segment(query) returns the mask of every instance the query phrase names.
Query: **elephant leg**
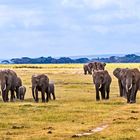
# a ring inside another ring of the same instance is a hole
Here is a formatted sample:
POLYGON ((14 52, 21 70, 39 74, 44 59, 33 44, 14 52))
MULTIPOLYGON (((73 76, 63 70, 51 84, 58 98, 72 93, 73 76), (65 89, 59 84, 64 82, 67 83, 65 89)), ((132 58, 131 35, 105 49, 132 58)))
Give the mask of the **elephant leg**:
POLYGON ((132 89, 131 92, 130 99, 130 103, 136 103, 136 98, 137 90, 132 89))
POLYGON ((7 91, 5 90, 6 91, 2 91, 2 97, 4 102, 5 102, 9 101, 7 99, 7 91))
POLYGON ((100 90, 101 91, 101 95, 102 99, 105 99, 105 88, 103 84, 100 90))
POLYGON ((136 104, 136 100, 137 90, 134 95, 134 101, 136 104))
POLYGON ((56 93, 52 92, 53 98, 54 101, 56 99, 55 94, 56 93))
POLYGON ((99 88, 100 87, 96 86, 96 101, 99 101, 100 99, 99 92, 99 88))
POLYGON ((127 95, 126 90, 123 86, 122 91, 123 89, 123 97, 126 98, 127 98, 127 95))
POLYGON ((51 95, 50 91, 48 95, 47 95, 47 91, 46 94, 47 97, 49 94, 49 100, 51 100, 51 95))
POLYGON ((48 102, 50 97, 50 95, 47 91, 46 96, 47 94, 46 101, 47 102, 48 102))
POLYGON ((123 89, 122 84, 120 80, 118 80, 119 87, 120 97, 123 97, 123 89))
POLYGON ((46 102, 48 102, 50 98, 50 92, 49 87, 47 87, 46 92, 46 102))
POLYGON ((85 69, 84 74, 87 75, 87 71, 85 69))
MULTIPOLYGON (((18 100, 19 98, 19 94, 18 87, 16 87, 16 96, 18 100)), ((15 95, 14 94, 14 96, 15 96, 15 95)))
POLYGON ((109 99, 110 87, 109 85, 106 89, 106 92, 107 94, 105 99, 109 99))
POLYGON ((10 101, 13 102, 14 96, 14 90, 11 90, 11 96, 10 101))
POLYGON ((43 91, 41 91, 42 97, 42 102, 45 102, 45 92, 43 91))
POLYGON ((38 89, 35 89, 35 94, 34 98, 35 98, 35 102, 38 102, 39 101, 38 96, 38 89), (35 97, 35 96, 36 96, 37 97, 35 97))
POLYGON ((130 103, 130 92, 127 92, 127 103, 130 103))

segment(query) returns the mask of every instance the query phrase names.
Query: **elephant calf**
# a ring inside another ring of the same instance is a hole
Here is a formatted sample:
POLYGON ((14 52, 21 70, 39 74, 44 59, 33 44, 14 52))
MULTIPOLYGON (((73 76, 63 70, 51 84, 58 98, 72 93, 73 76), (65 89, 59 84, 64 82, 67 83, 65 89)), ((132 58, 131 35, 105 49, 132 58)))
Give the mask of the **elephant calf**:
POLYGON ((55 100, 55 88, 54 83, 49 83, 49 95, 51 100, 51 94, 53 96, 53 100, 55 100))
POLYGON ((24 86, 20 86, 18 90, 19 96, 19 97, 20 100, 24 100, 25 95, 26 91, 26 87, 24 86))
POLYGON ((95 85, 96 91, 96 99, 97 101, 100 100, 99 92, 101 92, 101 95, 102 99, 109 99, 110 87, 111 81, 112 81, 111 77, 107 71, 105 70, 101 70, 97 71, 94 71, 93 76, 93 81, 95 85))

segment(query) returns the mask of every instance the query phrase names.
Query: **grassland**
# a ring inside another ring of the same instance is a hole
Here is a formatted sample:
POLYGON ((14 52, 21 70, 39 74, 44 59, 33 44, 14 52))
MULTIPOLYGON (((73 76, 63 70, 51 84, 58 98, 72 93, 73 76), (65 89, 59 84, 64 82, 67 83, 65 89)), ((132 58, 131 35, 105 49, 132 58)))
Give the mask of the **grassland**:
POLYGON ((117 81, 112 74, 113 69, 117 67, 128 67, 132 68, 135 67, 139 68, 140 64, 107 64, 107 69, 112 77, 113 79, 111 86, 110 101, 103 101, 95 102, 95 89, 92 83, 92 78, 89 74, 88 76, 83 75, 82 64, 66 64, 64 65, 0 65, 0 69, 10 68, 16 71, 18 75, 22 78, 23 84, 27 87, 27 91, 26 98, 24 102, 17 101, 13 103, 4 103, 0 99, 0 140, 54 140, 96 140, 140 140, 140 97, 139 92, 137 98, 137 104, 127 104, 125 99, 119 97, 117 81), (48 103, 34 103, 31 93, 31 75, 37 73, 44 73, 48 75, 50 79, 55 82, 56 88, 56 101, 51 101, 48 103), (92 129, 105 124, 109 126, 101 132, 95 133, 91 136, 76 138, 72 138, 73 135, 79 133, 86 132, 91 129, 92 129))

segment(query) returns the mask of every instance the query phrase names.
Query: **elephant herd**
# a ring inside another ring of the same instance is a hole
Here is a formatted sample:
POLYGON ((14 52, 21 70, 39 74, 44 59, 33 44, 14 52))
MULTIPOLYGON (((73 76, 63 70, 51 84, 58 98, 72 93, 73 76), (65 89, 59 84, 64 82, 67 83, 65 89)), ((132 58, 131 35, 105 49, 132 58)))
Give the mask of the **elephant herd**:
MULTIPOLYGON (((113 75, 118 79, 119 90, 120 94, 121 97, 125 97, 127 99, 127 103, 136 103, 136 96, 139 89, 140 91, 140 71, 136 68, 132 69, 126 68, 117 68, 113 71, 113 75)), ((96 95, 96 99, 97 101, 101 99, 100 98, 99 91, 101 94, 101 98, 104 99, 109 99, 110 87, 112 79, 107 70, 105 70, 106 63, 96 62, 89 62, 91 63, 84 64, 83 68, 85 76, 87 74, 92 74, 93 80, 94 85, 95 83, 96 95)))
MULTIPOLYGON (((121 97, 125 97, 127 99, 127 103, 135 103, 136 101, 136 96, 139 89, 140 91, 140 71, 136 68, 132 69, 126 68, 117 68, 113 71, 113 75, 118 79, 119 90, 120 94, 121 97)), ((105 63, 97 62, 89 62, 91 63, 84 64, 83 68, 84 70, 84 74, 92 74, 93 80, 94 86, 95 84, 96 94, 96 101, 100 100, 100 93, 101 95, 101 99, 109 99, 110 87, 112 80, 112 79, 108 72, 105 68, 106 64, 105 63)), ((24 100, 25 95, 26 91, 26 87, 22 85, 22 81, 20 77, 17 76, 16 72, 13 72, 15 71, 8 69, 4 69, 6 70, 0 70, 0 82, 1 86, 2 98, 4 102, 8 102, 9 100, 9 90, 11 94, 10 99, 10 101, 14 101, 15 99, 24 100)), ((50 81, 47 75, 43 74, 34 74, 36 75, 32 75, 31 79, 32 87, 32 95, 35 102, 39 101, 38 93, 40 90, 41 94, 42 102, 48 102, 51 98, 51 96, 53 96, 53 100, 55 100, 55 88, 54 83, 50 82, 50 81)))
MULTIPOLYGON (((15 71, 8 69, 4 69, 6 70, 0 70, 0 80, 1 86, 2 98, 4 102, 8 102, 9 100, 9 90, 11 94, 10 101, 14 101, 15 99, 24 100, 25 95, 26 91, 26 87, 22 85, 22 81, 20 77, 17 76, 16 72, 13 72, 15 71), (16 92, 16 96, 15 94, 16 92)), ((38 102, 39 101, 38 96, 38 91, 41 91, 42 101, 43 102, 45 102, 51 99, 51 93, 55 101, 55 90, 54 83, 50 83, 49 80, 49 79, 45 74, 41 74, 39 75, 33 75, 31 79, 32 85, 32 94, 35 101, 36 102, 38 102)))

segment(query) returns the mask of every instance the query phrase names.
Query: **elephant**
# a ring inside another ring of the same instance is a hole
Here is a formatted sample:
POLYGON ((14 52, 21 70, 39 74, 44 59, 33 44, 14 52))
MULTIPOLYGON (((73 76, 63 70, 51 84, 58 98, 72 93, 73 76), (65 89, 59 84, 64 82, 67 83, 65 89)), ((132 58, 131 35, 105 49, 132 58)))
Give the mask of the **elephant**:
POLYGON ((92 74, 92 72, 89 66, 88 67, 88 63, 83 65, 84 73, 85 75, 90 74, 92 74))
POLYGON ((21 86, 18 88, 19 98, 20 100, 24 100, 25 95, 26 91, 26 87, 25 86, 21 86))
POLYGON ((140 84, 139 86, 140 80, 140 71, 136 68, 132 69, 128 69, 124 75, 125 79, 126 86, 125 84, 126 89, 127 99, 127 103, 136 103, 136 97, 137 91, 138 91, 140 87, 139 88, 140 84))
POLYGON ((126 88, 125 84, 126 86, 125 74, 128 69, 129 68, 117 68, 113 71, 113 75, 118 79, 118 83, 119 87, 120 97, 125 97, 126 99, 126 88))
POLYGON ((8 96, 9 91, 11 91, 11 99, 9 100, 13 101, 14 97, 14 92, 16 88, 17 75, 14 71, 9 69, 4 69, 6 70, 0 70, 0 79, 1 85, 2 97, 4 102, 8 102, 9 99, 8 96))
POLYGON ((15 92, 16 90, 16 96, 18 100, 20 98, 19 93, 19 87, 23 86, 22 85, 22 81, 20 77, 17 77, 16 86, 15 92))
POLYGON ((42 101, 43 102, 47 101, 48 103, 49 97, 49 79, 47 75, 43 74, 38 74, 40 75, 32 75, 31 82, 32 80, 32 95, 36 103, 37 102, 39 101, 38 96, 38 91, 41 91, 42 101), (47 96, 45 100, 45 92, 47 96))
POLYGON ((94 71, 93 72, 96 70, 105 70, 106 63, 96 62, 90 62, 88 65, 90 69, 90 71, 94 71))
POLYGON ((55 88, 54 83, 50 82, 49 85, 49 95, 51 100, 51 93, 53 97, 53 101, 54 100, 56 99, 55 94, 55 88))
POLYGON ((95 84, 96 94, 96 101, 100 100, 99 92, 101 92, 101 95, 102 99, 109 99, 110 87, 110 85, 112 81, 112 79, 107 70, 97 70, 99 71, 94 71, 93 76, 92 74, 93 78, 93 83, 95 84))

